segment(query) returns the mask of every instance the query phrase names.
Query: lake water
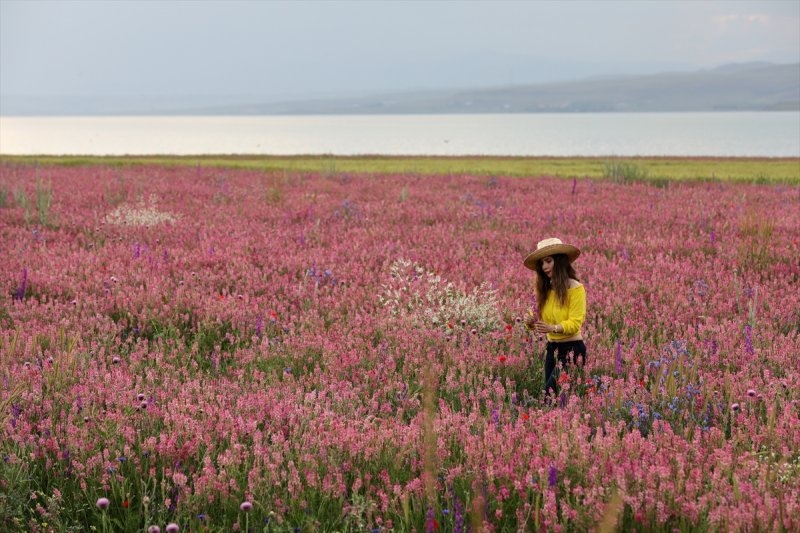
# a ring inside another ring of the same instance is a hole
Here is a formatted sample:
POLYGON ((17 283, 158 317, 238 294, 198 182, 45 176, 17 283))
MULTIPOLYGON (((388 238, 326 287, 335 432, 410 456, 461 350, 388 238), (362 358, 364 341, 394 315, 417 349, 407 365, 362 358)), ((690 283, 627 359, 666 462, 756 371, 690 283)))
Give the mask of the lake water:
POLYGON ((288 155, 311 154, 353 155, 373 154, 398 155, 584 156, 663 156, 800 157, 800 112, 710 112, 706 113, 597 113, 575 114, 285 116, 149 116, 127 117, 0 117, 0 154, 41 155, 151 155, 245 154, 288 155))

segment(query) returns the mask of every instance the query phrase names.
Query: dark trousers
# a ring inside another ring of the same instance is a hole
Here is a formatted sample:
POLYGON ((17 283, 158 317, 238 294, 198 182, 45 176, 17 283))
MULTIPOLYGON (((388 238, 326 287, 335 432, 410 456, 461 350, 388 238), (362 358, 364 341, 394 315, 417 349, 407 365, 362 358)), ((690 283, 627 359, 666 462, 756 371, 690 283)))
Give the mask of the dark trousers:
POLYGON ((579 358, 583 359, 580 364, 585 365, 586 359, 587 349, 583 339, 578 341, 560 342, 547 342, 546 346, 545 361, 545 393, 548 394, 552 391, 553 396, 558 393, 558 383, 559 373, 557 369, 557 361, 561 362, 562 368, 565 372, 570 364, 578 365, 579 358))

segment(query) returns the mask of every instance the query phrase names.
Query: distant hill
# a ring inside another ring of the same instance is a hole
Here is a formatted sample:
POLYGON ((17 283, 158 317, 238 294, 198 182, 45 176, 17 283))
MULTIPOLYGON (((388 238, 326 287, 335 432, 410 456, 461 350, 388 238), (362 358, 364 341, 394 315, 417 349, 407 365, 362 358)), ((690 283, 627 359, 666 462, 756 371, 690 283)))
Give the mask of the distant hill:
POLYGON ((438 90, 381 94, 370 96, 258 103, 257 98, 216 99, 160 99, 156 97, 129 98, 125 101, 112 98, 76 98, 60 101, 40 98, 36 100, 3 96, 1 115, 52 115, 75 114, 100 115, 122 114, 129 115, 153 114, 170 115, 280 115, 303 114, 433 114, 562 112, 567 113, 596 112, 782 111, 800 111, 800 64, 777 64, 757 62, 725 65, 714 69, 689 72, 666 72, 652 75, 608 76, 545 84, 513 85, 474 89, 438 90))
POLYGON ((492 88, 388 94, 364 98, 288 102, 255 106, 220 108, 214 111, 250 114, 317 114, 340 113, 351 114, 370 113, 525 113, 548 112, 618 112, 786 110, 800 111, 800 64, 779 65, 764 63, 724 65, 716 69, 693 72, 672 72, 640 76, 622 76, 594 78, 565 82, 529 85, 514 85, 492 88))

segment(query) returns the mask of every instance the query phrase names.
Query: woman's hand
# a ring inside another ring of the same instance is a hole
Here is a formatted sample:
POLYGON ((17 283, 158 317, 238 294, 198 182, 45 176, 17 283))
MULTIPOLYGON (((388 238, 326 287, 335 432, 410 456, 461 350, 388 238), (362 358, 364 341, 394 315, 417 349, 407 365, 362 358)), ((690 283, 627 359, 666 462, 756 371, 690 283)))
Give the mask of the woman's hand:
POLYGON ((542 321, 536 321, 533 326, 533 328, 537 333, 542 334, 552 333, 556 331, 556 326, 548 324, 542 321))

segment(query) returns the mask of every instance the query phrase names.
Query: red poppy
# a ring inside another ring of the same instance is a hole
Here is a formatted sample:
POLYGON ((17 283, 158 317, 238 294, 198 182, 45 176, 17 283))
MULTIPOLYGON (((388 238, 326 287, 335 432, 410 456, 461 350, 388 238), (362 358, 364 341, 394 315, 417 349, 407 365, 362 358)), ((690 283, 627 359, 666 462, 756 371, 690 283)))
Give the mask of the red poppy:
POLYGON ((565 373, 563 373, 559 376, 558 381, 559 384, 564 384, 569 382, 569 375, 565 373))
POLYGON ((511 324, 507 324, 505 327, 506 331, 511 332, 513 330, 513 326, 511 324))
POLYGON ((123 500, 121 504, 123 506, 121 507, 128 508, 129 506, 129 500, 125 499, 126 500, 123 500))
POLYGON ((527 421, 529 418, 529 414, 525 412, 524 411, 521 415, 522 419, 527 421))
POLYGON ((499 357, 499 361, 502 363, 505 363, 507 359, 508 358, 504 355, 503 355, 499 357))

